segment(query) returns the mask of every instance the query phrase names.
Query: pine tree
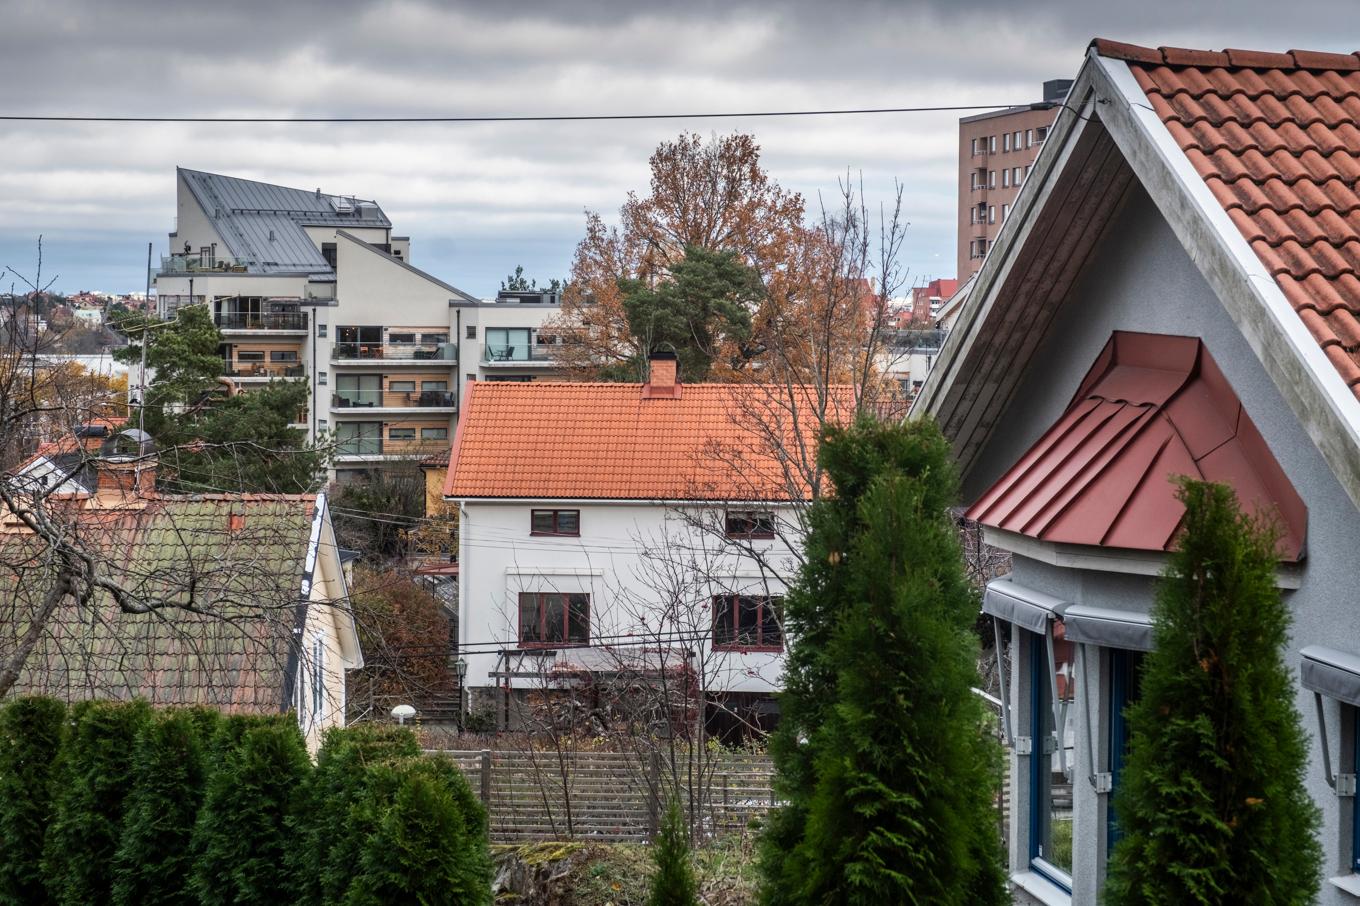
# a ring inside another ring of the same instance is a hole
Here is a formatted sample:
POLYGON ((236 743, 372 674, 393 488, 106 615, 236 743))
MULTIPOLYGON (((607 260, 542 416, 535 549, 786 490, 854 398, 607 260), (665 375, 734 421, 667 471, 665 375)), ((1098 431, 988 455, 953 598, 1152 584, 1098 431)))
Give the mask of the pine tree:
POLYGON ((1123 836, 1112 855, 1105 895, 1110 906, 1143 904, 1312 903, 1317 893, 1322 855, 1315 834, 1320 818, 1303 785, 1308 746, 1294 703, 1295 690, 1281 650, 1288 640, 1289 613, 1275 584, 1276 536, 1270 527, 1243 514, 1230 487, 1187 480, 1179 491, 1185 510, 1182 533, 1153 607, 1155 649, 1145 657, 1139 700, 1129 708, 1130 751, 1114 803, 1123 836))
POLYGON ((31 697, 17 699, 0 709, 0 906, 41 906, 50 902, 45 885, 42 867, 42 855, 54 791, 52 780, 61 742, 67 712, 64 704, 51 698, 31 697))
POLYGON ((50 893, 56 902, 72 906, 111 901, 114 857, 118 847, 127 797, 132 787, 133 756, 138 734, 151 715, 145 702, 122 703, 86 701, 72 707, 68 729, 58 761, 52 822, 44 843, 44 865, 50 893))
POLYGON ((652 849, 652 859, 656 870, 651 880, 648 906, 695 906, 697 891, 684 815, 678 799, 671 797, 652 849))
POLYGON ((975 695, 977 640, 971 632, 978 602, 966 579, 950 507, 957 493, 949 446, 932 422, 885 425, 863 420, 848 429, 827 429, 818 456, 836 493, 812 505, 804 569, 786 598, 785 629, 790 645, 781 700, 782 722, 772 741, 779 795, 788 803, 773 815, 762 847, 763 899, 768 904, 932 903, 944 906, 1006 902, 993 798, 999 786, 1000 751, 984 730, 985 716, 975 695))
POLYGON ((326 731, 313 769, 290 823, 294 834, 294 844, 287 856, 288 869, 295 881, 297 903, 319 905, 340 902, 359 870, 358 857, 363 844, 362 834, 351 827, 351 812, 363 800, 369 776, 368 767, 392 761, 420 757, 420 746, 414 734, 405 728, 366 724, 326 731))
POLYGON ((131 791, 128 797, 120 844, 114 862, 113 903, 117 906, 190 906, 198 901, 189 888, 188 880, 193 860, 190 842, 206 784, 207 762, 202 734, 206 722, 200 715, 183 710, 159 713, 143 730, 138 739, 135 753, 131 791))
POLYGON ((487 906, 492 903, 492 868, 485 831, 485 816, 458 768, 445 758, 421 758, 370 766, 365 801, 357 807, 362 817, 351 827, 365 828, 358 872, 343 901, 346 906, 382 906, 389 903, 418 903, 434 906, 487 906))
POLYGON ((203 906, 262 905, 291 901, 291 882, 284 868, 286 852, 295 842, 287 827, 294 803, 307 779, 311 767, 300 731, 289 714, 255 719, 244 725, 238 721, 226 721, 216 743, 222 760, 210 778, 194 830, 193 849, 196 857, 190 886, 203 906), (233 750, 223 748, 239 730, 239 743, 233 750))

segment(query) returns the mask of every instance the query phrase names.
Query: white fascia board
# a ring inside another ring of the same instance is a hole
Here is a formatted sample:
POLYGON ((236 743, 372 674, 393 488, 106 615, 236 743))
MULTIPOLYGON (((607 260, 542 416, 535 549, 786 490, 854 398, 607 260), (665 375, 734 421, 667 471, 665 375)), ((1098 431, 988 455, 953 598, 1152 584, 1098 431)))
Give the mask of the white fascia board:
POLYGON ((1102 57, 1090 50, 1096 91, 1103 96, 1102 120, 1142 184, 1224 306, 1353 502, 1360 508, 1360 401, 1346 384, 1260 260, 1153 109, 1125 61, 1102 57))
POLYGON ((538 498, 516 497, 456 497, 444 495, 443 501, 461 505, 500 505, 558 507, 565 505, 574 506, 630 506, 680 508, 705 508, 760 507, 772 509, 790 509, 811 504, 812 500, 802 501, 737 500, 665 500, 592 498, 538 498))
POLYGON ((1088 62, 1079 71, 1062 109, 1051 127, 1046 140, 1013 204, 1005 225, 999 232, 980 269, 970 278, 967 296, 963 300, 955 325, 948 332, 936 360, 909 411, 909 419, 926 414, 939 418, 941 403, 955 383, 969 379, 962 369, 973 346, 981 337, 981 328, 991 316, 1012 266, 1027 243, 1039 215, 1045 208, 1083 133, 1083 127, 1095 116, 1088 62))

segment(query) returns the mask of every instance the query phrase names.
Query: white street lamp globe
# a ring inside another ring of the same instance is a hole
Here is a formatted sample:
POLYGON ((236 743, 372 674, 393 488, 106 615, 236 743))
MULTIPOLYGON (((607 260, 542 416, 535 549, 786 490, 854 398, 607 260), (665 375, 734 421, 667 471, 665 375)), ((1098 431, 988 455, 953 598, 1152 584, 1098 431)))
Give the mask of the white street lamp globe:
POLYGON ((391 715, 398 720, 399 724, 404 725, 405 721, 414 717, 417 713, 415 708, 408 704, 400 704, 391 709, 391 715))

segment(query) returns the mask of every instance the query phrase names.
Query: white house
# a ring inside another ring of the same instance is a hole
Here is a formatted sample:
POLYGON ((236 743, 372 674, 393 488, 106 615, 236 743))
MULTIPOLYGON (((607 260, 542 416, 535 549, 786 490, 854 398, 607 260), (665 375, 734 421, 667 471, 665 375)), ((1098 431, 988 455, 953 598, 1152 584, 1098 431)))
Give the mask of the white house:
POLYGON ((1283 531, 1277 583, 1292 614, 1290 636, 1280 641, 1298 674, 1293 700, 1312 736, 1304 783, 1320 810, 1325 878, 1317 903, 1340 906, 1360 898, 1360 813, 1354 792, 1360 753, 1360 613, 1356 605, 1360 496, 1360 140, 1354 109, 1360 94, 1360 60, 1354 55, 1146 48, 1096 40, 1002 231, 975 279, 914 410, 936 417, 959 456, 964 500, 989 542, 1013 553, 1013 573, 989 584, 982 607, 995 618, 1012 653, 1007 699, 1011 780, 1010 869, 1018 903, 1099 903, 1109 857, 1121 841, 1111 805, 1126 754, 1125 707, 1137 696, 1139 664, 1154 642, 1148 615, 1183 513, 1171 481, 1180 474, 1228 483, 1249 509, 1275 517, 1283 531))
POLYGON ((459 641, 473 710, 493 709, 501 722, 514 725, 516 708, 530 690, 560 689, 625 674, 683 673, 692 680, 716 724, 725 718, 768 726, 775 713, 770 694, 779 688, 783 654, 782 598, 799 558, 807 486, 784 465, 770 440, 812 439, 811 426, 779 423, 768 386, 678 384, 675 358, 657 355, 647 384, 477 382, 468 393, 445 484, 445 497, 459 509, 459 641))

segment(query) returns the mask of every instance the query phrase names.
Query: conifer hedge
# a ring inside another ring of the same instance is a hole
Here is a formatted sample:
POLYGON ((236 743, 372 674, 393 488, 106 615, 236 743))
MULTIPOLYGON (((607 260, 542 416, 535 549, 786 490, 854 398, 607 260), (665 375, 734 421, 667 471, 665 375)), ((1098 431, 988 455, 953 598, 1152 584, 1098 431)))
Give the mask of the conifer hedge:
POLYGON ((21 698, 0 705, 0 904, 250 904, 371 904, 397 902, 480 906, 491 902, 492 867, 487 842, 487 814, 461 772, 449 759, 424 757, 413 734, 404 729, 363 726, 328 732, 314 767, 293 716, 221 716, 205 708, 154 712, 146 704, 82 703, 70 707, 49 699, 21 698))
POLYGON ((60 749, 66 716, 65 705, 51 698, 32 697, 20 699, 0 710, 0 906, 44 906, 49 903, 41 862, 44 842, 51 813, 55 764, 60 749))
POLYGON ((1122 837, 1112 853, 1105 896, 1109 906, 1144 904, 1312 903, 1318 892, 1322 855, 1316 834, 1319 816, 1303 785, 1308 743, 1295 707, 1295 687, 1282 655, 1289 631, 1289 613, 1275 582, 1276 536, 1267 525, 1243 515, 1230 487, 1187 480, 1179 492, 1186 509, 1181 536, 1152 610, 1155 646, 1144 662, 1139 699, 1127 710, 1131 746, 1114 804, 1122 837))

